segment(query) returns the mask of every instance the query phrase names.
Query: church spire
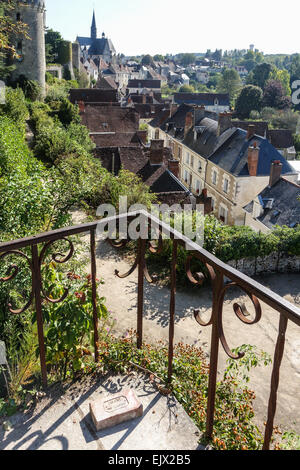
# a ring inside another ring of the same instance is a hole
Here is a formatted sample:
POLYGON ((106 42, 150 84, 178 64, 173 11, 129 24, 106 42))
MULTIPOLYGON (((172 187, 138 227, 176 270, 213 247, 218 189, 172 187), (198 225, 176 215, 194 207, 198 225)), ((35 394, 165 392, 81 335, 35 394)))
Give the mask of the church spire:
POLYGON ((92 39, 96 39, 97 37, 97 29, 96 25, 95 10, 93 12, 93 16, 91 30, 91 37, 92 39))

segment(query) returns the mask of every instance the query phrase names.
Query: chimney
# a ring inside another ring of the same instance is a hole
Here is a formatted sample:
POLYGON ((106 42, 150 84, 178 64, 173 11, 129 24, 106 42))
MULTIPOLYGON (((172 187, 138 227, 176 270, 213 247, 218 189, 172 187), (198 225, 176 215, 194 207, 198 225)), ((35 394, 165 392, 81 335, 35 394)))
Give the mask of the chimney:
POLYGON ((270 176, 269 187, 273 187, 280 179, 282 171, 283 164, 279 161, 273 161, 271 165, 270 176))
POLYGON ((226 113, 221 113, 219 114, 218 127, 218 136, 222 135, 225 131, 231 128, 232 128, 232 114, 230 113, 228 113, 224 112, 226 113))
POLYGON ((194 123, 194 117, 193 112, 188 112, 186 115, 185 121, 184 136, 185 138, 191 128, 193 127, 194 123))
POLYGON ((162 165, 164 160, 164 140, 160 140, 158 139, 156 140, 151 140, 150 153, 150 164, 153 165, 162 165))
POLYGON ((179 161, 173 159, 168 161, 168 167, 169 171, 173 173, 176 178, 179 178, 179 161))
POLYGON ((202 105, 200 106, 195 108, 194 113, 195 119, 195 123, 197 123, 197 122, 205 117, 205 111, 206 109, 204 105, 202 105))
POLYGON ((144 130, 138 130, 137 133, 138 136, 144 145, 148 144, 147 143, 147 140, 148 134, 147 130, 143 131, 144 130))
POLYGON ((171 102, 170 107, 170 112, 169 117, 171 118, 175 112, 176 112, 178 108, 177 104, 172 104, 171 102))
POLYGON ((142 104, 146 104, 147 102, 147 97, 144 93, 142 96, 142 104))
POLYGON ((247 135, 246 139, 249 140, 255 135, 255 125, 251 124, 248 125, 247 135))
POLYGON ((211 213, 213 209, 212 206, 212 197, 208 197, 206 188, 205 187, 202 191, 201 195, 196 197, 196 203, 202 205, 204 205, 204 215, 207 215, 211 213))
POLYGON ((255 141, 254 145, 248 148, 248 167, 249 175, 252 176, 257 176, 257 172, 259 157, 259 152, 260 150, 258 146, 257 148, 257 144, 255 141))

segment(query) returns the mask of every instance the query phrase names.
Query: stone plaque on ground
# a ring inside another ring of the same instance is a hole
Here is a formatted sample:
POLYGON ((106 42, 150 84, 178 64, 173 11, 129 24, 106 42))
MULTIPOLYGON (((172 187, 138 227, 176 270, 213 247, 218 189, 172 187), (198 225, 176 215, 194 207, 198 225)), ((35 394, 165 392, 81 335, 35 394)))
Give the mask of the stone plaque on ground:
POLYGON ((124 390, 124 391, 115 395, 102 399, 90 403, 90 411, 93 422, 97 431, 103 430, 121 423, 143 416, 143 405, 137 398, 133 390, 124 390))
POLYGON ((0 342, 0 366, 3 365, 7 365, 6 352, 5 343, 1 341, 0 342))

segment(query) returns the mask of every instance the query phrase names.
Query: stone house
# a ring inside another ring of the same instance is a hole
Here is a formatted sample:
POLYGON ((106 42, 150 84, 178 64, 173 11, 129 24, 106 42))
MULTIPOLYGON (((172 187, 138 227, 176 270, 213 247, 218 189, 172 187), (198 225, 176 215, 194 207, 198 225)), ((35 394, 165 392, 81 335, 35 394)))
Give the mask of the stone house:
POLYGON ((175 158, 179 160, 180 180, 197 196, 204 188, 212 199, 212 207, 216 216, 227 225, 245 225, 245 214, 243 208, 251 201, 268 185, 272 163, 279 160, 282 164, 282 174, 294 182, 297 178, 297 174, 285 159, 270 143, 266 138, 256 135, 250 125, 248 131, 235 127, 232 122, 230 113, 220 113, 219 116, 206 110, 204 106, 200 107, 184 104, 173 114, 166 117, 159 127, 156 120, 149 123, 149 135, 165 140, 165 145, 171 149, 175 158))

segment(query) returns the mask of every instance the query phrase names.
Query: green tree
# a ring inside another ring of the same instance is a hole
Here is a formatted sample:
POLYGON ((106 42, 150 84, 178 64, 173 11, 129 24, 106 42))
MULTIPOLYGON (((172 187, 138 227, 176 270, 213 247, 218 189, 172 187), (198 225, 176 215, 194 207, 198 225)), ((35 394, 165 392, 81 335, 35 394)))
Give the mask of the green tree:
POLYGON ((237 95, 241 87, 241 81, 240 77, 238 73, 235 69, 225 69, 223 72, 217 85, 217 91, 221 93, 228 93, 231 101, 233 102, 237 95))
POLYGON ((189 65, 194 63, 196 59, 196 58, 195 54, 191 53, 185 53, 180 55, 180 61, 181 65, 185 66, 185 67, 189 65))
POLYGON ((154 66, 154 62, 152 56, 148 54, 144 56, 143 57, 141 63, 142 65, 147 66, 154 66))
POLYGON ((267 63, 263 63, 258 65, 257 65, 249 75, 247 79, 247 83, 250 84, 257 86, 264 90, 265 86, 267 82, 270 78, 271 73, 273 69, 272 65, 267 63))
POLYGON ((256 111, 260 111, 262 106, 263 93, 262 89, 256 86, 250 85, 246 85, 241 91, 238 97, 236 102, 235 109, 237 116, 242 119, 248 119, 251 111, 255 110, 256 111))
POLYGON ((50 64, 57 63, 60 50, 62 42, 63 42, 63 38, 60 33, 51 29, 47 29, 45 36, 46 54, 46 60, 47 64, 50 64))
POLYGON ((290 96, 291 94, 291 86, 290 88, 291 77, 288 71, 284 69, 285 70, 281 70, 275 67, 274 68, 270 74, 270 80, 274 80, 281 83, 284 90, 285 96, 290 96))

